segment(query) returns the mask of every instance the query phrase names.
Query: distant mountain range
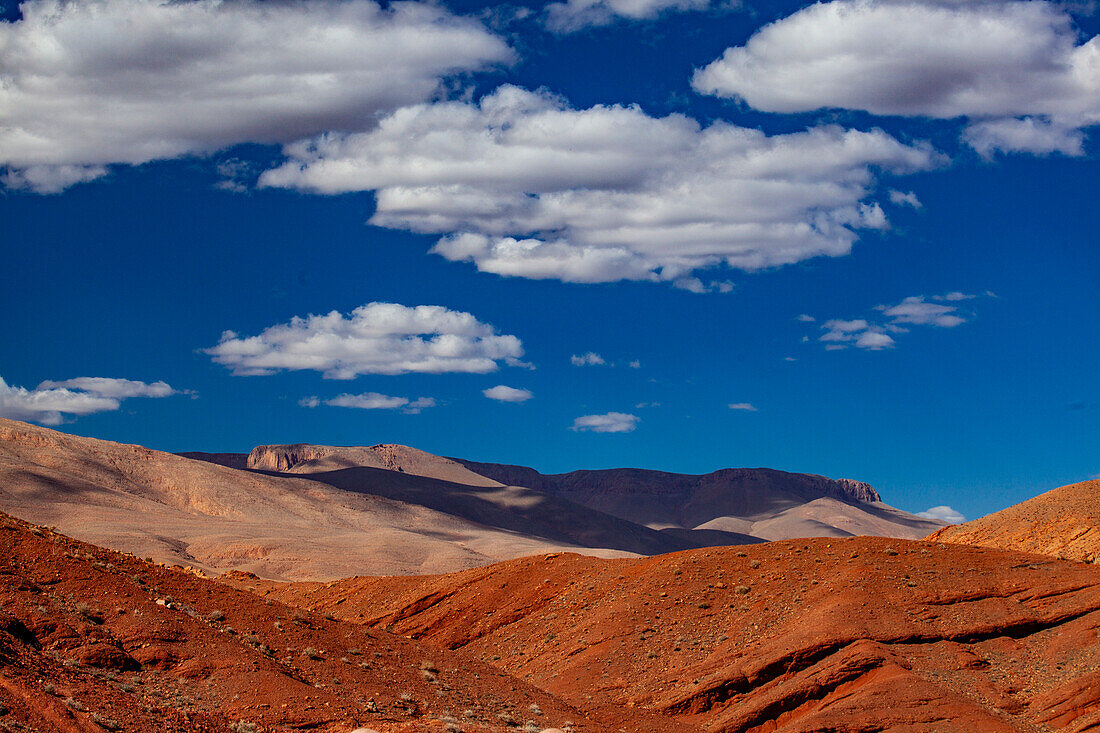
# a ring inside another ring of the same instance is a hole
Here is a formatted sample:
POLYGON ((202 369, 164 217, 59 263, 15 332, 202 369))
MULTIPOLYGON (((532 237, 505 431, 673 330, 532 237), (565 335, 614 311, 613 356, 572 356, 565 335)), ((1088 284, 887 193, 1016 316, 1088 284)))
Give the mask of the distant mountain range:
POLYGON ((873 535, 916 539, 943 526, 887 506, 867 483, 761 469, 727 469, 699 477, 631 468, 544 475, 528 468, 444 458, 405 446, 336 447, 303 444, 259 446, 249 454, 217 453, 169 454, 140 447, 74 436, 21 422, 0 419, 0 510, 97 544, 212 573, 234 568, 272 579, 329 579, 353 575, 448 572, 530 554, 569 551, 604 557, 651 555, 701 547, 753 543, 790 537, 873 535))

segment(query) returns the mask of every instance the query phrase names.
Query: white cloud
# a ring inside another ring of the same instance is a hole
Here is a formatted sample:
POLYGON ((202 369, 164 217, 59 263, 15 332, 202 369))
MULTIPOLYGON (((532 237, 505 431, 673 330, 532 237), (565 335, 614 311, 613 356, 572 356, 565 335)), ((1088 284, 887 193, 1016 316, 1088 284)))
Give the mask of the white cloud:
POLYGON ((991 120, 971 124, 964 133, 964 140, 982 156, 988 158, 999 152, 1015 152, 1042 155, 1056 152, 1071 156, 1079 156, 1084 154, 1084 133, 1070 124, 1032 117, 991 120))
POLYGON ((505 385, 497 385, 497 386, 483 390, 484 397, 498 401, 507 402, 523 402, 533 398, 533 393, 529 390, 510 387, 505 385))
POLYGON ((729 409, 733 410, 742 411, 757 412, 759 410, 753 404, 744 402, 742 403, 732 403, 728 405, 729 409))
POLYGON ((610 412, 605 414, 595 415, 587 415, 576 418, 571 429, 575 431, 582 431, 602 433, 620 433, 633 432, 641 418, 634 415, 615 412, 610 412))
POLYGON ((149 397, 156 398, 165 397, 177 394, 176 390, 166 383, 162 381, 151 383, 119 378, 82 377, 73 379, 58 381, 46 380, 39 384, 37 390, 50 389, 74 389, 105 397, 121 399, 133 397, 149 397))
POLYGON ((800 322, 811 323, 817 321, 813 316, 806 314, 801 314, 795 319, 800 322))
POLYGON ((49 192, 103 174, 108 163, 132 164, 212 151, 243 142, 280 143, 331 130, 369 130, 377 116, 401 106, 426 100, 439 90, 441 77, 512 59, 506 44, 472 20, 456 17, 435 3, 392 3, 387 10, 369 0, 274 3, 251 0, 183 2, 164 0, 29 0, 21 5, 22 20, 0 23, 0 65, 5 79, 0 91, 0 163, 13 169, 6 184, 49 192))
MULTIPOLYGON (((373 190, 378 204, 371 224, 442 235, 433 251, 452 261, 471 261, 481 270, 502 275, 576 282, 606 282, 625 279, 677 282, 695 289, 707 287, 690 279, 693 271, 722 265, 750 271, 818 257, 847 255, 860 230, 888 226, 879 203, 869 199, 877 168, 901 173, 933 167, 941 160, 927 145, 905 145, 880 130, 865 132, 827 126, 771 137, 758 130, 719 122, 705 128, 685 116, 651 117, 635 106, 597 106, 577 111, 555 96, 505 85, 476 102, 451 101, 407 107, 381 120, 376 130, 354 134, 332 134, 286 146, 287 162, 261 175, 260 184, 331 194, 373 190)), ((714 281, 710 288, 727 291, 732 284, 714 281)))
POLYGON ((926 511, 917 513, 917 516, 945 522, 949 524, 958 524, 966 521, 965 517, 960 513, 948 506, 943 505, 930 508, 926 511))
POLYGON ((64 415, 78 416, 120 409, 121 400, 132 397, 166 397, 178 392, 162 381, 150 384, 133 380, 106 378, 90 378, 86 377, 62 381, 45 381, 33 390, 9 385, 0 377, 0 417, 37 422, 47 425, 58 425, 64 422, 64 415))
POLYGON ((499 335, 491 325, 479 321, 471 314, 436 306, 408 307, 400 304, 375 302, 357 308, 347 317, 335 311, 328 314, 294 318, 288 323, 269 327, 256 336, 242 337, 231 331, 225 332, 217 345, 204 350, 215 362, 231 368, 236 375, 266 375, 282 370, 317 370, 330 379, 350 379, 363 374, 443 373, 450 372, 486 373, 498 370, 498 361, 516 365, 523 354, 521 341, 512 335, 499 335))
POLYGON ((407 414, 418 414, 424 408, 436 406, 436 401, 432 398, 421 397, 414 401, 404 397, 390 396, 373 392, 359 394, 344 393, 330 399, 322 400, 315 396, 306 397, 298 401, 300 406, 313 408, 323 404, 331 406, 360 409, 369 409, 393 410, 400 409, 407 414))
POLYGON ((605 361, 603 357, 593 352, 588 352, 582 355, 572 355, 570 359, 572 366, 592 366, 605 365, 605 361))
POLYGON ((640 360, 633 360, 627 363, 627 367, 634 369, 640 369, 642 365, 641 364, 640 360))
POLYGON ((897 190, 891 190, 888 192, 889 200, 896 205, 903 206, 908 206, 914 209, 919 209, 923 206, 914 192, 905 192, 897 190))
POLYGON ((855 343, 855 347, 870 350, 879 350, 887 348, 892 348, 895 344, 894 339, 887 334, 880 331, 872 330, 868 330, 858 335, 855 343))
POLYGON ((885 321, 878 323, 862 319, 845 320, 841 319, 828 320, 821 326, 826 332, 819 337, 819 341, 826 342, 826 350, 844 349, 849 345, 868 350, 878 350, 895 347, 896 341, 890 334, 902 334, 908 332, 908 326, 917 325, 944 328, 953 328, 966 322, 966 318, 960 314, 957 305, 946 305, 971 299, 975 296, 956 291, 945 294, 933 296, 929 299, 924 296, 909 296, 896 305, 881 305, 874 308, 885 316, 885 321))
POLYGON ((636 20, 651 20, 664 12, 703 10, 709 8, 724 8, 737 7, 740 3, 717 0, 565 0, 565 2, 550 3, 546 8, 546 25, 552 31, 566 33, 572 32, 588 27, 609 25, 619 19, 636 20))
MULTIPOLYGON (((899 304, 892 306, 878 306, 877 309, 882 311, 895 324, 931 325, 946 328, 951 328, 965 323, 965 319, 957 314, 957 307, 936 303, 927 302, 923 296, 912 296, 906 298, 899 304)), ((954 293, 944 297, 950 300, 958 300, 963 298, 949 296, 962 296, 962 293, 954 293)))
POLYGON ((692 83, 699 92, 740 98, 756 109, 777 112, 797 112, 834 107, 863 110, 876 114, 972 119, 977 123, 965 138, 981 152, 1006 151, 1082 153, 1079 128, 1100 122, 1100 36, 1078 45, 1078 33, 1068 12, 1058 5, 1040 0, 1025 2, 956 2, 838 0, 812 5, 758 30, 743 46, 728 48, 722 57, 696 73, 692 83))

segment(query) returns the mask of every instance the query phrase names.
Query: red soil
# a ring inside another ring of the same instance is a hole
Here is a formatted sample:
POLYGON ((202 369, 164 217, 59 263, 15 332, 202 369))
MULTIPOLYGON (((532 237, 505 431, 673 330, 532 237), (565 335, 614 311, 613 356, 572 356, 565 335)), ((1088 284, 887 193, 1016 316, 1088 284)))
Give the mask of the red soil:
POLYGON ((572 721, 574 730, 681 730, 663 718, 618 713, 610 718, 593 717, 460 651, 441 651, 400 636, 307 612, 199 577, 182 569, 161 567, 133 557, 88 545, 0 514, 0 729, 85 733, 117 730, 141 732, 272 731, 309 730, 346 733, 362 725, 378 731, 497 731, 511 728, 505 718, 540 729, 572 721))
POLYGON ((706 731, 857 731, 890 729, 952 731, 1100 730, 1100 568, 1034 555, 972 547, 868 538, 783 541, 764 545, 696 550, 644 559, 602 560, 569 554, 525 558, 444 576, 357 578, 325 584, 252 584, 256 592, 375 628, 383 628, 473 655, 589 711, 649 710, 706 731))

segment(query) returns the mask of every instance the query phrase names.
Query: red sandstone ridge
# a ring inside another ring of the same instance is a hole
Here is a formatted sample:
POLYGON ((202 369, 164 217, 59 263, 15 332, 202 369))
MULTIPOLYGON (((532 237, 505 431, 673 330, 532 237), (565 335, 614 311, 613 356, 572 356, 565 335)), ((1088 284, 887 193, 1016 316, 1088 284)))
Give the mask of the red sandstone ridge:
POLYGON ((1082 731, 1100 729, 1100 568, 1003 550, 869 538, 796 540, 734 548, 714 548, 641 559, 603 560, 568 554, 521 559, 451 575, 396 578, 358 578, 326 584, 256 587, 276 599, 472 654, 586 709, 641 709, 660 713, 702 731, 856 731, 897 729, 929 731, 1082 731))
POLYGON ((616 730, 690 731, 663 717, 627 711, 608 716, 590 715, 465 653, 438 649, 400 636, 292 608, 193 575, 106 550, 0 515, 0 730, 87 733, 107 731, 201 733, 318 731, 324 733, 348 733, 363 725, 381 733, 436 731, 501 732, 529 722, 532 731, 571 723, 572 730, 595 733, 616 730))
POLYGON ((1022 503, 968 523, 946 527, 929 536, 929 540, 1033 552, 1085 562, 1100 563, 1100 480, 1091 480, 1058 488, 1022 503))

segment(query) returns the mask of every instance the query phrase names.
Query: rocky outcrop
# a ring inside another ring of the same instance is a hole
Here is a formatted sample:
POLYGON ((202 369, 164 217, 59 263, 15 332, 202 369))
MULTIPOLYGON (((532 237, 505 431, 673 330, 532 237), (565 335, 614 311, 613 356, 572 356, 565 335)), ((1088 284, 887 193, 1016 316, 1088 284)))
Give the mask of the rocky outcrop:
POLYGON ((279 472, 288 472, 303 463, 323 458, 331 455, 332 451, 329 447, 303 444, 291 445, 263 445, 255 447, 248 455, 246 463, 247 468, 279 472))

